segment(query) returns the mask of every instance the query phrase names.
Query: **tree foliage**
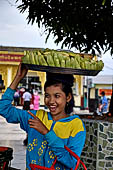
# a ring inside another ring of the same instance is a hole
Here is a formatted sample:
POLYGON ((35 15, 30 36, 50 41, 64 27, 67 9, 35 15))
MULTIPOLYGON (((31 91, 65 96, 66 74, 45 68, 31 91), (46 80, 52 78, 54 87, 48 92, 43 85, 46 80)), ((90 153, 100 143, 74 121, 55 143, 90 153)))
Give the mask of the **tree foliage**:
POLYGON ((96 51, 101 52, 102 49, 105 52, 109 50, 110 50, 111 54, 113 53, 113 5, 112 0, 18 0, 16 1, 21 1, 21 5, 18 6, 18 8, 22 14, 23 13, 27 10, 28 10, 28 23, 32 23, 33 24, 34 22, 38 23, 38 27, 41 27, 41 25, 44 25, 45 29, 48 32, 46 40, 52 33, 55 38, 55 43, 57 44, 61 42, 62 42, 62 47, 66 46, 71 49, 73 47, 81 52, 86 52, 87 54, 90 50, 93 54, 96 51))

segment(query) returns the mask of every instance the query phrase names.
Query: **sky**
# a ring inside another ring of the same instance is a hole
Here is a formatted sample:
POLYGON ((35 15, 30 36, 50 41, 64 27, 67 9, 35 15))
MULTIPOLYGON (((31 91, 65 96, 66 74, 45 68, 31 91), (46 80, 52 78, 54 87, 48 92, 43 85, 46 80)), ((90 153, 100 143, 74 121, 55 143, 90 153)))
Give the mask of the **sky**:
MULTIPOLYGON (((51 35, 47 42, 46 44, 45 42, 46 36, 44 32, 44 29, 39 29, 37 24, 33 24, 33 25, 27 23, 27 12, 22 14, 17 8, 17 4, 15 4, 15 1, 17 0, 0 0, 0 45, 5 46, 24 47, 29 47, 44 48, 57 49, 61 49, 61 43, 57 46, 54 42, 54 37, 51 35)), ((104 63, 104 67, 103 71, 100 72, 99 75, 113 75, 113 56, 111 56, 109 50, 107 53, 103 54, 101 59, 102 59, 104 63)), ((72 51, 77 52, 79 52, 72 49, 71 48, 72 51)), ((65 49, 67 49, 66 46, 65 49)))

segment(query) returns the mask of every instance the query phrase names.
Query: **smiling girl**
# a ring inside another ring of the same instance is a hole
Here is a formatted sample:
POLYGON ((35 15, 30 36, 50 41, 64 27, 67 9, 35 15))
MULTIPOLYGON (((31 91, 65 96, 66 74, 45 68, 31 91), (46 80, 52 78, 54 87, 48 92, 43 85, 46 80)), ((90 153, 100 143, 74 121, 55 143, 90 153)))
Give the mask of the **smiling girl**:
POLYGON ((51 166, 57 156, 57 161, 55 165, 55 169, 62 170, 67 170, 71 168, 75 168, 76 164, 76 159, 69 154, 65 147, 66 146, 72 150, 76 154, 80 157, 85 141, 86 133, 84 125, 81 119, 77 115, 69 116, 73 109, 74 103, 72 92, 73 80, 74 80, 72 75, 68 75, 49 73, 47 75, 47 80, 44 87, 45 94, 44 99, 45 105, 49 108, 49 112, 42 110, 37 110, 39 111, 34 110, 30 111, 37 117, 34 118, 25 110, 18 109, 12 105, 13 97, 16 89, 19 83, 26 75, 28 70, 20 64, 16 75, 13 81, 6 91, 2 97, 0 101, 0 115, 6 118, 7 122, 12 123, 20 123, 20 127, 28 133, 28 141, 26 157, 26 169, 31 170, 30 164, 35 164, 47 167, 51 167, 51 166))

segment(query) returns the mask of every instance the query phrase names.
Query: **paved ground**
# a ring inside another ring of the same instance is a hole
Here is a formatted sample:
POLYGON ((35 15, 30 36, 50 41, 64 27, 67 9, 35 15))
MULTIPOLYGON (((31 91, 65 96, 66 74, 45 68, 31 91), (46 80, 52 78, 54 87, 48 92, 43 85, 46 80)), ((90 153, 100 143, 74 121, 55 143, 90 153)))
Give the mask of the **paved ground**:
POLYGON ((20 129, 19 124, 11 124, 7 123, 5 119, 0 116, 0 147, 5 146, 9 147, 13 149, 13 159, 11 161, 11 167, 18 169, 25 170, 26 154, 26 148, 23 144, 23 140, 25 139, 26 135, 26 133, 22 130, 20 129))

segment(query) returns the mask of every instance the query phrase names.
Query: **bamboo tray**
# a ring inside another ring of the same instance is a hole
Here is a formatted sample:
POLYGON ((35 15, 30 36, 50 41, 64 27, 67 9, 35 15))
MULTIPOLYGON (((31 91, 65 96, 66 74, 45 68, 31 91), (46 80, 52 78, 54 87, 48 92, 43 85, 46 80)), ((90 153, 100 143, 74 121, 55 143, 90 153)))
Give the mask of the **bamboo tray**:
POLYGON ((67 68, 59 67, 45 66, 40 65, 28 64, 22 63, 23 66, 25 66, 30 70, 38 71, 47 72, 57 73, 70 74, 80 75, 89 76, 95 76, 102 70, 94 70, 80 69, 67 68))

